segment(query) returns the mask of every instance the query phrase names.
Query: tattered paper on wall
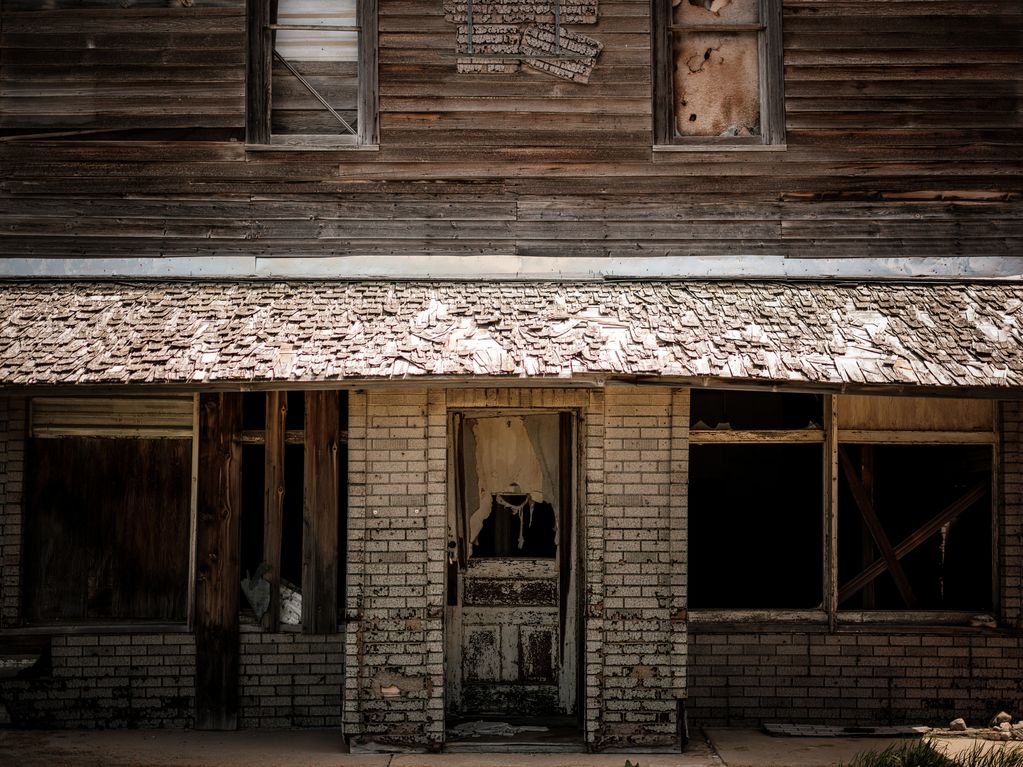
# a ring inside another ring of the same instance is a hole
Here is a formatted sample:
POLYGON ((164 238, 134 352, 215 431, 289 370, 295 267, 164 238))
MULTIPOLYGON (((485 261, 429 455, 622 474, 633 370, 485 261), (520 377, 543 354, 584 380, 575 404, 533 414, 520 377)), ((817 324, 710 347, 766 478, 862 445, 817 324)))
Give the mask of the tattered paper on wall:
POLYGON ((475 2, 464 0, 448 0, 444 5, 446 21, 457 26, 456 40, 457 66, 458 73, 511 73, 519 70, 523 64, 535 70, 563 79, 585 84, 589 79, 604 44, 600 41, 567 29, 564 24, 596 24, 598 19, 598 0, 576 0, 572 2, 512 0, 475 2))

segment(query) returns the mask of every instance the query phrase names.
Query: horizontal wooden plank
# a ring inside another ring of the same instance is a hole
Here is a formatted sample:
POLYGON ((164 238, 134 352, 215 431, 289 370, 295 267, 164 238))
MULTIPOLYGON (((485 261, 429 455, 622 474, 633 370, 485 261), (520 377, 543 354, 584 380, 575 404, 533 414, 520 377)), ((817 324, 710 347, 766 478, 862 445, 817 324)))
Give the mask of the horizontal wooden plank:
POLYGON ((193 396, 189 395, 150 397, 40 397, 31 399, 31 435, 38 437, 86 436, 155 438, 160 437, 192 437, 193 396))

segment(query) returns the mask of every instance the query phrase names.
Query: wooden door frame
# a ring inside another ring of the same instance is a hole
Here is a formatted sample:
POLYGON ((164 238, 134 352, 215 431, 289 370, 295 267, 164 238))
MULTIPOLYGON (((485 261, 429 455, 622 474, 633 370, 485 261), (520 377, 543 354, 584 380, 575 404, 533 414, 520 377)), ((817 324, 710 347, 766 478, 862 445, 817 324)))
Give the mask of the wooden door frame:
MULTIPOLYGON (((447 716, 451 697, 461 698, 461 670, 460 665, 461 635, 458 629, 461 625, 455 614, 461 609, 462 593, 452 594, 452 588, 459 588, 463 579, 450 577, 451 557, 455 558, 454 568, 460 567, 458 560, 464 552, 452 548, 453 536, 459 522, 457 513, 462 487, 461 468, 457 461, 461 423, 467 418, 537 415, 568 414, 571 424, 568 442, 572 451, 570 466, 571 503, 569 513, 572 524, 567 539, 571 544, 569 590, 566 613, 561 628, 561 646, 558 653, 563 652, 559 672, 559 689, 562 695, 574 697, 574 715, 580 722, 584 721, 585 615, 583 609, 583 586, 585 582, 583 511, 585 501, 582 460, 585 455, 582 428, 584 412, 580 407, 498 407, 491 408, 479 407, 449 408, 446 414, 447 437, 446 458, 447 477, 446 508, 446 570, 444 596, 444 711, 447 716)), ((563 536, 559 536, 558 558, 560 563, 563 536)), ((572 704, 563 698, 562 703, 572 704)))

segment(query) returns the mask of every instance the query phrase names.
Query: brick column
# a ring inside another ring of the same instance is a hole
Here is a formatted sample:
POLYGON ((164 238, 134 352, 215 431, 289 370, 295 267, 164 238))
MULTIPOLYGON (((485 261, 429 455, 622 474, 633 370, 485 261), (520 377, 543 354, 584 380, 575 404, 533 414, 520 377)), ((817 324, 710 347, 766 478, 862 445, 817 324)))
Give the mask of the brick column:
POLYGON ((603 659, 604 627, 604 492, 605 470, 604 441, 604 391, 593 391, 589 395, 584 427, 585 463, 585 499, 583 508, 583 533, 585 562, 584 566, 585 622, 584 662, 585 682, 585 740, 590 747, 597 747, 603 727, 604 676, 603 659))
POLYGON ((444 432, 443 408, 423 390, 353 393, 350 399, 349 443, 350 467, 348 626, 346 640, 346 683, 345 724, 347 734, 364 741, 374 740, 412 747, 438 748, 443 739, 443 568, 445 523, 443 449, 439 469, 434 454, 444 432))
POLYGON ((684 520, 678 472, 672 473, 684 460, 683 446, 673 445, 673 423, 685 400, 673 403, 673 392, 665 387, 610 386, 605 401, 604 461, 603 642, 602 685, 606 691, 602 705, 603 722, 594 746, 659 746, 677 743, 677 699, 684 694, 685 638, 684 613, 677 612, 685 597, 677 593, 685 541, 678 541, 684 520))

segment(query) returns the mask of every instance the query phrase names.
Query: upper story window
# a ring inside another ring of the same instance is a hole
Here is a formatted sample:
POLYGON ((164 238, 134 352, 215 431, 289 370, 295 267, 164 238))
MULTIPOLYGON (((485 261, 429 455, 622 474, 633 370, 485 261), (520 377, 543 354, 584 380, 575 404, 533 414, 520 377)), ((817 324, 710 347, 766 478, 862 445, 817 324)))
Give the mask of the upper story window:
POLYGON ((249 39, 246 102, 246 139, 250 146, 294 146, 303 148, 376 145, 378 138, 377 107, 377 37, 376 0, 249 0, 249 39))
POLYGON ((655 145, 685 148, 778 146, 785 143, 781 22, 781 0, 654 0, 654 117, 655 145))

